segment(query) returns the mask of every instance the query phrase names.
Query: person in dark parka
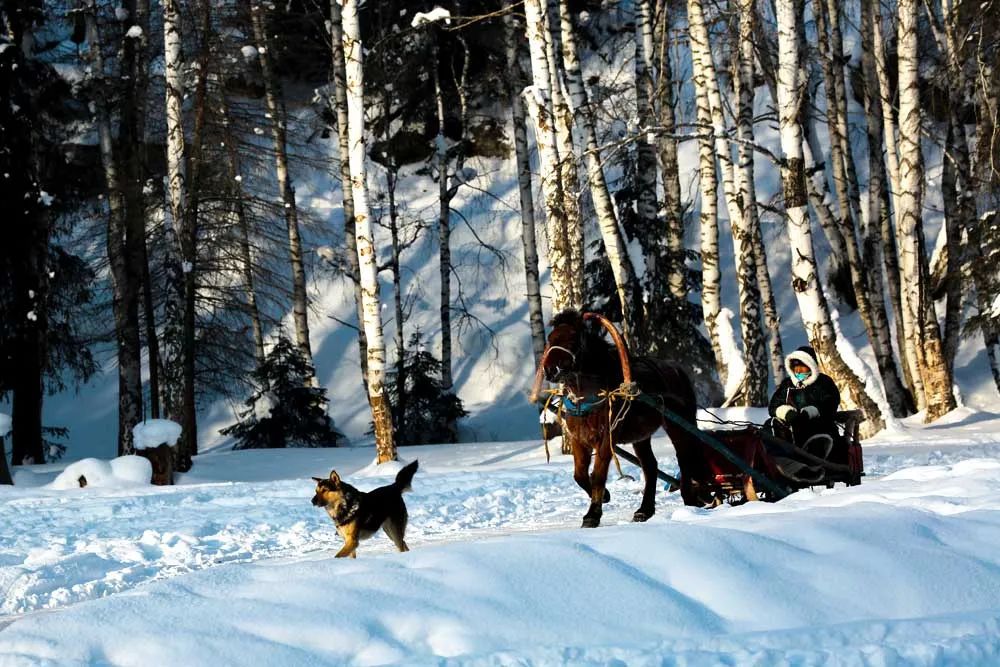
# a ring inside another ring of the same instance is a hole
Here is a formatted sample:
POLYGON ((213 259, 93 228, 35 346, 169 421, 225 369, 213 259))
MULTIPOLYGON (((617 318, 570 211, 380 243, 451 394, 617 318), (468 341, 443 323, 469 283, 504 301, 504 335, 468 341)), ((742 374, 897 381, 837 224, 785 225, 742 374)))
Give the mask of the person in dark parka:
POLYGON ((786 356, 785 365, 789 375, 778 387, 770 400, 771 430, 776 437, 791 441, 798 446, 821 458, 827 458, 833 446, 833 440, 837 433, 835 418, 840 402, 840 393, 832 378, 820 372, 816 354, 812 347, 804 346, 786 356))

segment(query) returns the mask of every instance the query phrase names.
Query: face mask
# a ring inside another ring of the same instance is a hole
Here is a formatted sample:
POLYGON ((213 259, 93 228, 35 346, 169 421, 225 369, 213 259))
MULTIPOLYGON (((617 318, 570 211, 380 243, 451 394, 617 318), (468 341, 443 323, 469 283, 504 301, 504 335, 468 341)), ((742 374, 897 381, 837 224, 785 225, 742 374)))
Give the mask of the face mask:
POLYGON ((810 376, 810 372, 804 372, 802 373, 794 373, 795 378, 800 382, 804 381, 810 376))

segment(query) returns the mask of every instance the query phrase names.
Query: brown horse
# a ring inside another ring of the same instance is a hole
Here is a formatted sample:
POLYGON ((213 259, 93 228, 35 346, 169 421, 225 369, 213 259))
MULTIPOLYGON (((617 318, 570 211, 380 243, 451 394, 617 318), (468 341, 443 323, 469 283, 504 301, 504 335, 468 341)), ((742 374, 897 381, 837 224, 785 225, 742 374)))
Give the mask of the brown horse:
MULTIPOLYGON (((551 382, 561 384, 564 392, 562 411, 563 437, 570 441, 574 458, 574 480, 591 497, 591 504, 583 519, 582 527, 598 527, 602 514, 602 505, 611 498, 605 487, 612 455, 612 442, 620 444, 631 443, 641 464, 644 482, 642 501, 632 521, 644 522, 655 513, 655 495, 657 464, 651 445, 651 436, 661 427, 666 430, 675 448, 681 473, 681 494, 687 505, 704 505, 689 480, 702 478, 704 463, 700 455, 701 443, 688 432, 664 418, 661 413, 642 403, 618 397, 607 398, 607 392, 620 388, 623 381, 623 365, 616 347, 605 341, 597 330, 576 310, 566 310, 553 317, 545 351, 536 381, 536 394, 543 374, 551 382), (589 472, 592 455, 594 459, 593 473, 589 472)), ((632 378, 640 390, 692 424, 696 424, 696 403, 694 391, 688 377, 678 368, 660 360, 628 354, 627 359, 632 371, 632 378)), ((614 329, 605 319, 606 328, 614 329)), ((588 314, 587 319, 601 319, 588 314)))

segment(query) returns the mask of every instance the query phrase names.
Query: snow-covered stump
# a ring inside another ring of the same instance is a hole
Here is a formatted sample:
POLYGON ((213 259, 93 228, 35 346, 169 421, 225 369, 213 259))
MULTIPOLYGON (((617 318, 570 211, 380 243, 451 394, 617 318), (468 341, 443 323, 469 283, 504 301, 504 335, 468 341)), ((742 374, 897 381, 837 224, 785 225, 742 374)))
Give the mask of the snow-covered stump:
POLYGON ((138 423, 133 429, 133 439, 136 455, 148 459, 152 467, 150 480, 153 485, 174 485, 174 448, 181 434, 181 426, 173 421, 161 419, 152 419, 138 423))

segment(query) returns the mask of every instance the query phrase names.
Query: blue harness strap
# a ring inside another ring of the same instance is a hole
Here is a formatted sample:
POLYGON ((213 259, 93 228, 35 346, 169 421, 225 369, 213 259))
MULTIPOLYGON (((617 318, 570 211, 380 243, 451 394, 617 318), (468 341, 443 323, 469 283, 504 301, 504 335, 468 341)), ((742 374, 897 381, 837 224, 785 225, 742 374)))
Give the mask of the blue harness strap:
POLYGON ((577 404, 568 396, 563 395, 555 398, 564 413, 576 417, 582 417, 587 415, 592 412, 607 401, 607 397, 587 396, 582 398, 577 404))

